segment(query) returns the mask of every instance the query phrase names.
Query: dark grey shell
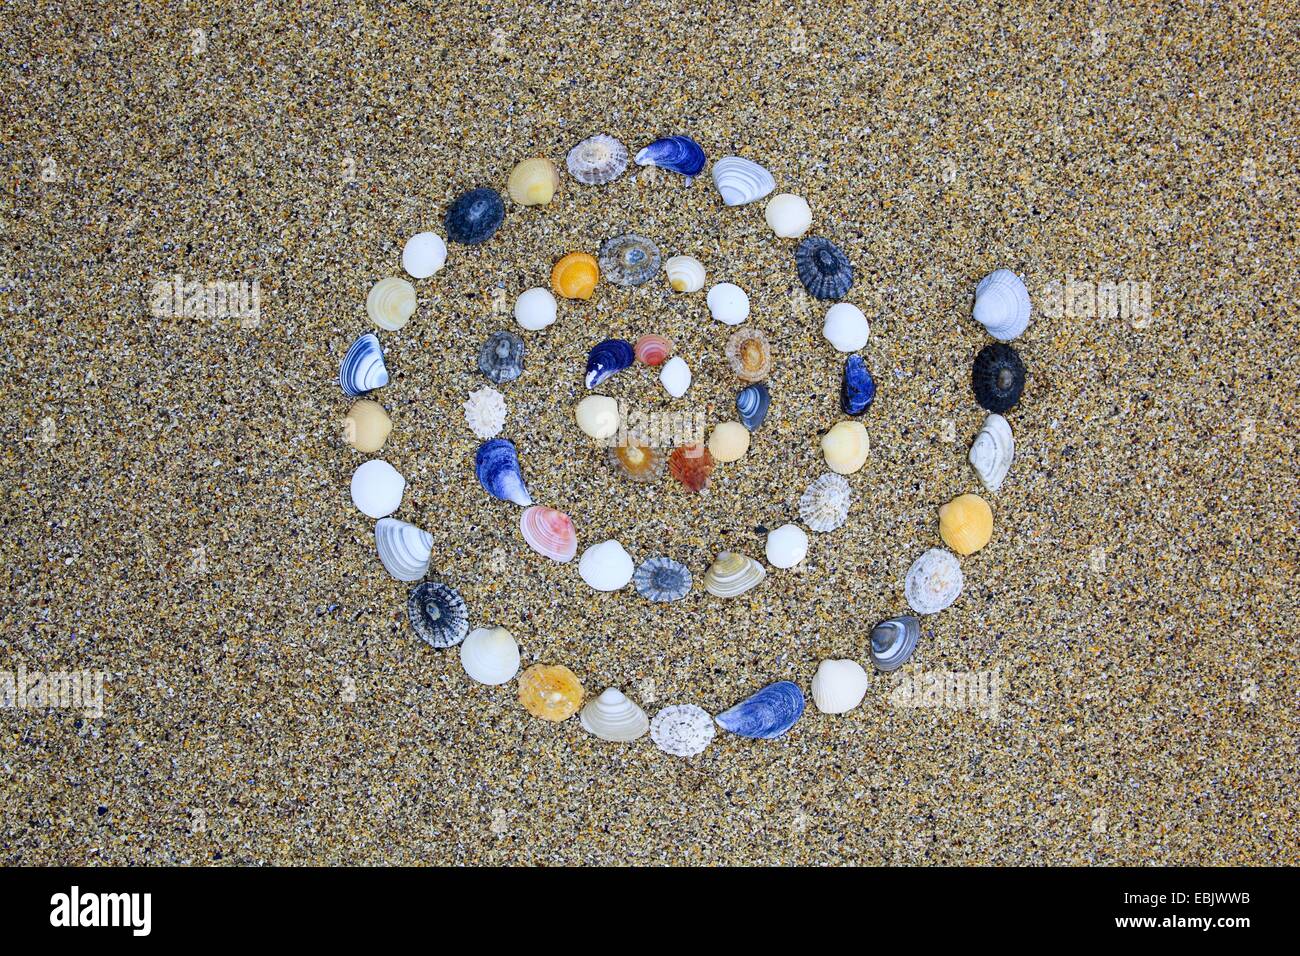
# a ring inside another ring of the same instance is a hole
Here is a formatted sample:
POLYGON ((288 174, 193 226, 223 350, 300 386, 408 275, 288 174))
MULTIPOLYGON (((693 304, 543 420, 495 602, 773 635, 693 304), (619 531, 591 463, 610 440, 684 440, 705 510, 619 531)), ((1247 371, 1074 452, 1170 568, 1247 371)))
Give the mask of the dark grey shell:
POLYGON ((908 661, 914 652, 920 635, 920 623, 917 617, 910 615, 904 615, 883 620, 873 628, 870 638, 871 644, 870 656, 876 667, 885 672, 896 670, 908 661))
POLYGON ((601 276, 611 282, 621 286, 638 286, 650 280, 661 268, 661 258, 658 248, 651 240, 637 234, 627 233, 607 239, 602 243, 598 259, 601 276))
POLYGON ((819 300, 842 299, 853 285, 853 269, 845 255, 832 241, 819 237, 812 237, 802 241, 796 249, 796 260, 798 275, 808 293, 819 300))
POLYGON ((447 648, 460 644, 468 634, 468 615, 466 605, 460 594, 448 585, 426 580, 413 589, 408 598, 407 611, 412 628, 421 639, 435 648, 447 648))
POLYGON ((491 381, 498 384, 516 380, 523 372, 524 342, 518 335, 505 331, 499 331, 490 336, 481 348, 478 357, 478 369, 491 381))

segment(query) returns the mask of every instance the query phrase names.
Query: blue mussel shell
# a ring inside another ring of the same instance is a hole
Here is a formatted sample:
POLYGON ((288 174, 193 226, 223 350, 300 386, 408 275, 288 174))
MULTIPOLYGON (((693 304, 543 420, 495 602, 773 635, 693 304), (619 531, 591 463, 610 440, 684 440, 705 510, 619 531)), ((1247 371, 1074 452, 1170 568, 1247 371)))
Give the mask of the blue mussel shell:
POLYGON ((688 136, 672 136, 655 140, 636 154, 635 160, 638 165, 651 165, 677 172, 689 177, 694 177, 703 170, 706 160, 704 152, 698 143, 688 136))
POLYGON ((855 354, 847 357, 844 369, 841 390, 841 406, 844 413, 855 416, 862 414, 873 402, 876 390, 875 383, 861 356, 855 354))
POLYGON ((615 339, 606 339, 591 349, 588 357, 585 380, 587 388, 593 388, 618 372, 631 366, 634 361, 634 350, 632 345, 625 340, 615 339))
POLYGON ((767 686, 733 707, 716 716, 717 723, 729 732, 749 738, 772 739, 782 736, 795 724, 804 711, 805 699, 799 687, 790 681, 782 681, 767 686))
POLYGON ((366 333, 357 338, 349 348, 340 365, 339 382, 344 393, 349 396, 356 397, 363 395, 373 389, 388 385, 389 379, 379 339, 372 333, 366 333))
POLYGON ((510 501, 522 506, 532 505, 532 499, 525 486, 515 445, 507 439, 491 439, 479 446, 475 458, 475 473, 485 490, 498 499, 510 501))

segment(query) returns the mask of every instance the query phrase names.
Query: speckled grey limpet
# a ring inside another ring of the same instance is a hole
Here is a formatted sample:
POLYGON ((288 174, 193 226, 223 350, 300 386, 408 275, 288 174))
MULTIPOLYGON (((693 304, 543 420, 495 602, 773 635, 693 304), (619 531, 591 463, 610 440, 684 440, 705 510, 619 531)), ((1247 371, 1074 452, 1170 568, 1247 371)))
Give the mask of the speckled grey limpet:
POLYGON ((455 646, 465 639, 468 632, 468 613, 464 600, 455 589, 437 582, 424 581, 411 591, 407 603, 408 616, 413 629, 420 638, 435 648, 445 648, 455 646))
POLYGON ((622 286, 638 286, 650 280, 661 268, 661 258, 657 246, 650 240, 637 234, 627 233, 607 239, 602 243, 598 260, 601 276, 612 283, 622 286))
POLYGON ((478 368, 492 383, 499 384, 515 380, 523 373, 524 341, 518 336, 506 331, 492 333, 480 349, 478 357, 478 368))
POLYGON ((633 578, 633 582, 639 594, 646 599, 657 602, 671 602, 685 597, 690 591, 692 584, 692 575, 685 565, 665 556, 654 556, 644 561, 637 569, 633 578))

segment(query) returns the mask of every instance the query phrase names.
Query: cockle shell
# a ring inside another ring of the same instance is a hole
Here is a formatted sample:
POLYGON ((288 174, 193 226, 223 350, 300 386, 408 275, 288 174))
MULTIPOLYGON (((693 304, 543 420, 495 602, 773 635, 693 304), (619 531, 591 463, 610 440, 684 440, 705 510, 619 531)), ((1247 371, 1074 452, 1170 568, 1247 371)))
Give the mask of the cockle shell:
POLYGON ((1024 332, 1030 320, 1031 308, 1029 293, 1023 281, 1011 270, 999 269, 984 277, 977 285, 973 310, 973 318, 982 324, 993 338, 1003 342, 1014 340, 1024 332))
POLYGON ((476 188, 463 193, 449 206, 444 223, 448 238, 452 241, 468 245, 480 244, 487 241, 496 232, 504 218, 504 205, 500 196, 495 190, 488 188, 476 188))
POLYGON ((851 490, 848 481, 838 474, 826 474, 814 481, 800 498, 799 507, 801 517, 806 525, 815 532, 824 533, 836 530, 845 523, 851 503, 851 490))
POLYGON ((869 686, 870 679, 865 669, 855 661, 846 659, 832 660, 828 659, 820 662, 811 684, 812 696, 819 712, 830 714, 848 713, 860 704, 869 686))
POLYGON ((402 256, 403 269, 413 278, 420 279, 428 278, 443 268, 447 257, 447 248, 443 239, 434 232, 426 231, 411 236, 404 245, 402 256))
POLYGON ((613 137, 600 133, 581 142, 571 149, 567 156, 566 163, 569 173, 580 182, 587 185, 599 185, 610 182, 622 175, 627 166, 628 154, 626 147, 613 137))
POLYGON ((388 462, 378 459, 372 459, 363 463, 355 470, 351 480, 350 490, 353 503, 363 514, 376 519, 391 515, 400 505, 406 484, 404 477, 388 462))
POLYGON ((1008 421, 1000 414, 992 413, 986 417, 983 427, 971 446, 968 459, 988 491, 995 492, 999 490, 1008 472, 1014 458, 1014 441, 1008 421))
POLYGON ((685 293, 696 292, 703 288, 706 277, 705 267, 694 257, 681 255, 671 257, 663 264, 671 287, 676 291, 685 293))
POLYGON ((972 554, 984 547, 990 540, 993 528, 993 517, 990 506, 984 499, 974 494, 964 494, 939 507, 939 529, 941 537, 951 550, 963 556, 972 554))
POLYGON ((556 262, 551 273, 551 284, 554 291, 565 298, 587 300, 592 297, 599 277, 599 266, 597 260, 587 253, 575 252, 566 255, 556 262))
POLYGON ((408 598, 407 607, 410 623, 417 636, 433 647, 441 649, 454 646, 464 640, 468 631, 468 612, 463 599, 455 589, 437 582, 425 581, 412 590, 408 598))
POLYGON ((523 506, 532 505, 532 500, 525 486, 515 445, 507 439, 495 438, 482 443, 476 451, 475 460, 475 473, 482 486, 494 497, 523 506))
POLYGON ((518 695, 521 703, 530 714, 550 721, 562 721, 573 715, 581 704, 584 689, 574 673, 563 665, 535 664, 524 671, 520 677, 518 695))
POLYGON ((639 337, 634 344, 634 353, 637 360, 648 366, 652 367, 661 365, 671 354, 673 347, 672 341, 666 337, 655 334, 647 334, 639 337))
POLYGON ((584 551, 579 563, 579 573, 586 584, 595 590, 609 592, 620 590, 632 579, 634 571, 634 563, 631 557, 617 540, 608 540, 591 546, 584 551))
POLYGON ((610 447, 608 453, 611 461, 623 475, 634 481, 641 482, 648 482, 657 478, 662 474, 665 462, 665 456, 661 450, 650 443, 646 438, 635 431, 629 431, 620 441, 610 447))
POLYGON ((812 217, 811 209, 804 198, 794 194, 784 193, 775 196, 767 203, 764 213, 765 220, 778 238, 800 238, 811 226, 812 217))
POLYGON ((849 355, 846 360, 841 383, 840 402, 842 410, 847 414, 856 416, 862 414, 873 402, 876 390, 875 382, 860 355, 849 355))
POLYGON ((725 463, 736 461, 743 457, 748 450, 750 442, 750 432, 741 423, 730 421, 715 425, 710 435, 708 449, 714 460, 725 463))
POLYGON ((766 577, 766 571, 757 561, 743 554, 723 551, 719 554, 706 573, 704 582, 706 590, 713 595, 723 598, 737 597, 757 586, 766 577))
POLYGON ((552 162, 543 158, 534 158, 521 161, 512 170, 508 179, 508 192, 513 201, 524 206, 542 205, 550 202, 559 186, 560 179, 558 171, 552 162))
POLYGON ((716 464, 710 452, 701 444, 692 444, 676 448, 669 457, 668 465, 670 473, 690 492, 695 493, 701 492, 707 485, 716 464))
POLYGON ((702 171, 706 162, 704 151, 691 137, 681 135, 657 139, 639 151, 635 157, 635 162, 642 166, 656 166, 676 172, 689 177, 694 177, 702 171))
POLYGON ((375 532, 376 548, 383 566, 393 578, 402 581, 418 581, 426 575, 430 563, 433 540, 431 535, 412 524, 385 516, 376 523, 375 532))
POLYGON ((575 556, 577 544, 573 523, 567 514, 548 507, 534 506, 526 509, 521 515, 520 526, 522 536, 531 549, 551 560, 560 563, 567 563, 575 556))
POLYGON ((477 364, 480 372, 495 384, 503 384, 519 378, 523 370, 525 345, 521 337, 506 331, 498 331, 489 336, 479 350, 477 364))
POLYGON ((584 729, 601 739, 614 742, 630 742, 646 734, 649 728, 649 721, 645 713, 616 688, 608 688, 582 710, 579 720, 584 729))
POLYGON ((389 377, 378 337, 372 333, 365 333, 357 338, 348 349, 340 365, 339 384, 344 393, 351 397, 357 397, 388 384, 389 377))
POLYGON ((375 325, 387 331, 397 331, 407 323, 418 305, 414 287, 407 280, 396 277, 390 277, 381 280, 372 287, 367 295, 366 306, 368 314, 375 325))
POLYGON ((686 566, 665 556, 655 556, 644 561, 637 569, 633 578, 634 585, 639 594, 648 600, 661 603, 679 600, 688 594, 693 582, 692 575, 686 566))
POLYGON ((959 562, 953 554, 943 549, 935 548, 927 551, 913 562, 907 574, 905 582, 905 596, 909 605, 915 613, 925 615, 937 613, 950 606, 960 594, 964 583, 959 562))
POLYGON ((758 382, 767 378, 772 367, 771 347, 765 334, 756 328, 740 328, 731 335, 725 347, 725 353, 732 369, 741 380, 747 382, 758 382))
POLYGON ((738 325, 745 321, 750 312, 749 298, 743 289, 732 283, 718 283, 711 287, 705 300, 714 319, 729 325, 738 325))
POLYGON ((712 170, 712 176, 725 204, 729 206, 742 205, 765 197, 777 187, 770 172, 755 162, 736 156, 727 156, 715 161, 712 170))
POLYGON ((737 411, 741 421, 750 431, 754 431, 764 422, 770 407, 770 393, 766 383, 760 382, 744 389, 737 395, 736 402, 737 411))
POLYGON ((618 372, 630 367, 635 359, 634 346, 622 339, 606 339, 592 348, 589 353, 586 366, 585 383, 588 389, 594 388, 618 372))
POLYGON ((383 446, 392 429, 391 420, 382 405, 371 400, 364 399, 354 403, 344 421, 344 437, 358 451, 369 453, 379 451, 383 446))
POLYGON ((667 392, 676 399, 682 397, 688 389, 692 380, 691 370, 685 361, 677 356, 673 356, 662 367, 659 378, 661 383, 667 392))
POLYGON ((735 735, 757 739, 773 739, 781 737, 793 727, 805 710, 805 699, 799 687, 791 681, 782 681, 767 686, 731 708, 719 714, 715 718, 719 726, 735 735))
POLYGON ((677 756, 694 756, 704 751, 715 736, 716 731, 713 718, 696 704, 669 705, 658 712, 650 724, 650 735, 657 747, 666 753, 677 756))
POLYGON ((824 323, 823 332, 824 336, 838 351, 846 353, 856 352, 865 346, 869 337, 869 323, 863 312, 857 307, 849 303, 840 303, 833 305, 827 312, 824 323))
POLYGON ((870 638, 870 656, 873 663, 881 671, 890 672, 898 669, 910 659, 914 652, 920 637, 920 620, 916 617, 909 614, 890 618, 880 622, 873 628, 870 638))
POLYGON ((609 281, 619 286, 630 287, 642 285, 651 279, 661 268, 661 257, 657 247, 651 240, 636 234, 628 233, 605 239, 600 248, 598 264, 601 273, 609 281))
POLYGON ((869 454, 870 442, 865 427, 858 421, 842 421, 833 426, 822 439, 821 446, 826 464, 832 471, 842 475, 853 474, 862 468, 869 454))
POLYGON ((991 344, 982 349, 976 358, 972 368, 972 388, 977 402, 988 411, 1002 413, 1015 406, 1021 397, 1026 379, 1025 368, 1016 350, 1006 344, 991 344))
POLYGON ((520 327, 529 331, 539 331, 554 323, 557 315, 557 302, 551 291, 540 287, 533 287, 520 294, 515 303, 513 312, 515 320, 520 327))
POLYGON ((769 532, 766 539, 765 552, 768 563, 777 568, 786 569, 795 567, 807 556, 809 541, 807 534, 796 525, 788 523, 769 532))
POLYGON ((618 402, 613 398, 601 395, 589 395, 580 402, 575 410, 575 419, 580 429, 593 439, 604 440, 617 434, 621 421, 618 402))
POLYGON ((500 392, 488 386, 484 386, 470 394, 463 407, 467 424, 476 436, 481 439, 493 438, 502 430, 508 409, 500 392))
POLYGON ((463 668, 469 677, 479 683, 491 686, 503 684, 512 679, 519 670, 520 655, 517 643, 508 630, 502 627, 476 629, 471 631, 460 646, 460 657, 463 668))
POLYGON ((853 284, 853 270, 845 254, 831 241, 821 237, 814 237, 803 240, 796 249, 796 266, 799 277, 807 292, 815 298, 822 300, 839 299, 848 293, 853 284))

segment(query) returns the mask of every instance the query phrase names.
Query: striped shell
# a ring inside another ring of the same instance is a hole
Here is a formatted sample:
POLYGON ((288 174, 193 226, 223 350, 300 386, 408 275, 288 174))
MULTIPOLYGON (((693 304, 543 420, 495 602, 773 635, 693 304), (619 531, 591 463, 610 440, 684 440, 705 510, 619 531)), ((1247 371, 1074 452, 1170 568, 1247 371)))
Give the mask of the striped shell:
POLYGON ((386 516, 375 524, 375 534, 376 548, 383 566, 393 578, 402 581, 417 581, 425 576, 429 566, 433 541, 432 536, 414 525, 386 516))
POLYGON ((382 387, 388 384, 389 378, 379 340, 373 333, 365 333, 357 338, 349 348, 340 365, 339 382, 344 394, 353 397, 358 397, 376 388, 382 387))
POLYGON ((712 168, 712 176, 725 204, 729 206, 743 205, 765 197, 777 187, 770 172, 756 163, 740 157, 728 156, 715 161, 712 168))
POLYGON ((657 366, 663 363, 673 351, 673 344, 671 340, 656 334, 647 334, 638 338, 634 347, 635 358, 647 366, 657 366))
POLYGON ((552 508, 534 505, 523 512, 520 519, 520 530, 525 541, 532 550, 558 563, 568 562, 575 556, 577 547, 576 535, 573 523, 567 514, 552 508))
POLYGON ((649 722, 644 712, 620 691, 610 687, 581 711, 580 722, 584 729, 601 739, 616 742, 630 742, 646 734, 649 728, 649 722))
POLYGON ((367 296, 366 305, 368 314, 375 325, 387 331, 397 331, 407 323, 414 312, 417 304, 415 289, 407 280, 395 277, 391 277, 380 280, 372 287, 367 296))
POLYGON ((705 574, 705 589, 713 595, 724 598, 736 597, 757 586, 766 577, 766 571, 757 561, 743 554, 732 552, 721 552, 705 574))
POLYGON ((579 143, 567 153, 566 163, 569 173, 580 182, 587 185, 600 185, 616 179, 625 171, 628 160, 627 148, 615 138, 604 134, 598 134, 579 143))
POLYGON ((705 284, 706 272, 704 266, 696 259, 690 256, 678 255, 669 258, 663 265, 671 286, 675 291, 688 293, 700 291, 705 284))

